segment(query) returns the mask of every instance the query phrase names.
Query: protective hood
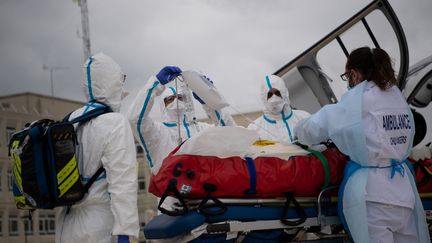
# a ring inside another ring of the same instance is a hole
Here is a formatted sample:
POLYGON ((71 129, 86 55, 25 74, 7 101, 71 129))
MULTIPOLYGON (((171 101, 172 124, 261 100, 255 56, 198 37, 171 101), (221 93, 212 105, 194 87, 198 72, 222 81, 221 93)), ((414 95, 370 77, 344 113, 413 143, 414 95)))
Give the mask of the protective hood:
POLYGON ((183 123, 184 117, 186 114, 186 119, 187 121, 191 120, 189 116, 193 116, 194 106, 193 108, 193 103, 191 99, 190 90, 185 88, 179 87, 180 91, 179 94, 182 95, 184 99, 181 101, 176 99, 166 107, 163 99, 177 93, 175 87, 166 85, 166 89, 164 91, 161 96, 160 109, 162 116, 162 122, 173 123, 177 123, 178 119, 178 115, 180 118, 180 122, 183 123), (178 102, 178 108, 177 105, 177 100, 178 102))
POLYGON ((83 68, 83 76, 84 93, 89 101, 97 101, 105 103, 113 109, 111 110, 118 112, 120 109, 124 79, 124 75, 119 65, 110 57, 102 53, 95 54, 87 60, 83 68))
POLYGON ((282 78, 275 75, 268 75, 262 83, 261 86, 261 100, 264 106, 264 113, 268 115, 279 116, 283 110, 286 116, 289 114, 291 109, 290 104, 289 93, 282 78), (281 94, 281 99, 277 96, 273 95, 270 99, 267 99, 267 93, 273 88, 278 89, 281 94))

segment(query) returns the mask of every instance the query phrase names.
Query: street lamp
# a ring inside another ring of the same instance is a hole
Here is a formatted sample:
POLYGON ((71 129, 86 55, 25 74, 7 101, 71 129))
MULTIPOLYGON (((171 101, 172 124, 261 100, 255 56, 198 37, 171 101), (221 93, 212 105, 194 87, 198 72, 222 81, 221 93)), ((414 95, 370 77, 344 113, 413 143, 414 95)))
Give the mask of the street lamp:
POLYGON ((27 234, 28 234, 27 230, 31 229, 28 227, 32 227, 28 224, 30 223, 31 225, 32 223, 33 222, 29 221, 29 216, 25 215, 23 216, 21 216, 22 221, 24 226, 24 231, 25 243, 27 243, 27 234))
POLYGON ((63 70, 68 69, 68 67, 56 66, 43 65, 42 68, 42 69, 46 71, 47 69, 50 73, 51 90, 51 96, 54 97, 54 76, 54 71, 57 70, 63 70))

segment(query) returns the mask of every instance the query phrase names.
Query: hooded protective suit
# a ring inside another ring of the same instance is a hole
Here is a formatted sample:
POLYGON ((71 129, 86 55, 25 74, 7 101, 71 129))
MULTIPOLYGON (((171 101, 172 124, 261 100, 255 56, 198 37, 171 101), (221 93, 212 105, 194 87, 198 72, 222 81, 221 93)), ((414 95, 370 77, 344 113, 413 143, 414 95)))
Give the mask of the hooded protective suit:
POLYGON ((102 165, 105 170, 92 185, 84 199, 70 208, 64 208, 57 219, 56 230, 56 243, 112 242, 112 238, 127 240, 128 236, 138 238, 139 228, 137 201, 137 179, 136 154, 132 131, 126 118, 119 113, 124 76, 118 64, 109 57, 101 53, 89 58, 84 67, 84 81, 85 93, 89 101, 86 106, 75 111, 71 114, 70 119, 83 114, 99 104, 91 101, 100 101, 111 107, 114 112, 101 115, 77 127, 78 147, 77 154, 80 174, 85 183, 102 165))
POLYGON ((264 114, 248 126, 248 129, 255 130, 259 133, 261 140, 273 140, 285 143, 292 143, 294 140, 294 128, 298 121, 299 121, 310 116, 309 112, 291 109, 288 89, 286 87, 284 82, 280 77, 273 75, 268 75, 261 86, 260 98, 264 106, 264 114), (273 95, 267 100, 268 93, 272 88, 279 90, 281 97, 273 95))
POLYGON ((296 128, 296 134, 300 143, 311 145, 331 139, 342 152, 350 157, 351 161, 347 165, 344 172, 344 179, 339 190, 339 203, 341 220, 346 223, 355 242, 397 242, 430 242, 424 211, 416 187, 415 180, 407 165, 406 160, 411 149, 414 135, 414 123, 411 112, 402 94, 395 86, 383 91, 371 81, 363 81, 344 94, 340 101, 336 104, 327 105, 309 118, 299 122, 296 128), (387 225, 385 230, 376 230, 375 225, 381 225, 384 221, 387 225), (379 219, 381 224, 375 224, 379 219), (388 234, 379 234, 384 232, 388 234))
MULTIPOLYGON (((203 130, 211 126, 207 123, 195 121, 192 115, 193 104, 191 98, 190 90, 184 89, 178 92, 188 98, 184 101, 178 101, 180 110, 177 114, 177 98, 167 108, 162 100, 160 106, 162 117, 162 121, 156 121, 148 116, 153 106, 155 97, 160 96, 163 98, 178 93, 173 86, 163 85, 154 76, 149 79, 144 87, 140 90, 132 104, 128 113, 128 117, 132 127, 133 132, 137 140, 141 143, 153 174, 157 174, 161 166, 163 159, 179 144, 177 123, 180 122, 180 134, 181 140, 188 139, 203 130)), ((235 125, 233 118, 227 113, 213 110, 203 104, 203 108, 216 126, 235 125)))

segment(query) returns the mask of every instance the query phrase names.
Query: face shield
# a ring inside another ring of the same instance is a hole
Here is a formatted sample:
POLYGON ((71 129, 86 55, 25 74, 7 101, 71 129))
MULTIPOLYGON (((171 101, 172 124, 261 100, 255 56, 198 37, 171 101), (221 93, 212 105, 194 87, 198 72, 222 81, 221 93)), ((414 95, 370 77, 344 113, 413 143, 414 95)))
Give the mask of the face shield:
POLYGON ((185 96, 181 94, 175 94, 168 96, 163 99, 165 107, 165 109, 170 111, 171 112, 182 114, 186 112, 185 100, 185 96), (177 102, 176 100, 177 98, 177 102), (177 111, 178 109, 178 113, 177 111))
POLYGON ((178 84, 179 91, 177 94, 175 87, 170 86, 162 93, 162 97, 163 101, 161 103, 161 109, 164 122, 177 122, 179 117, 182 122, 185 114, 187 118, 192 117, 194 111, 191 92, 187 87, 183 87, 180 85, 181 81, 179 81, 178 84))

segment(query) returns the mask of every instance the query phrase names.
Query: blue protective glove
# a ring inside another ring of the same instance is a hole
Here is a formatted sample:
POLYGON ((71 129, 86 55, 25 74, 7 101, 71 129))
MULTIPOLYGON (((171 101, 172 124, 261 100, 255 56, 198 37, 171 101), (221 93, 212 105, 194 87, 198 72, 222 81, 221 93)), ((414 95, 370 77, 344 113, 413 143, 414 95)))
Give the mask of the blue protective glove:
POLYGON ((117 243, 130 243, 129 238, 129 236, 127 235, 118 235, 117 238, 117 243))
POLYGON ((173 66, 167 66, 163 68, 162 68, 156 76, 160 83, 164 85, 171 81, 175 78, 180 75, 182 71, 179 67, 173 66))
MULTIPOLYGON (((192 92, 193 96, 199 103, 204 104, 206 103, 194 92, 192 92)), ((204 75, 203 76, 204 78, 208 80, 212 85, 213 83, 213 81, 209 79, 209 78, 204 75)))

